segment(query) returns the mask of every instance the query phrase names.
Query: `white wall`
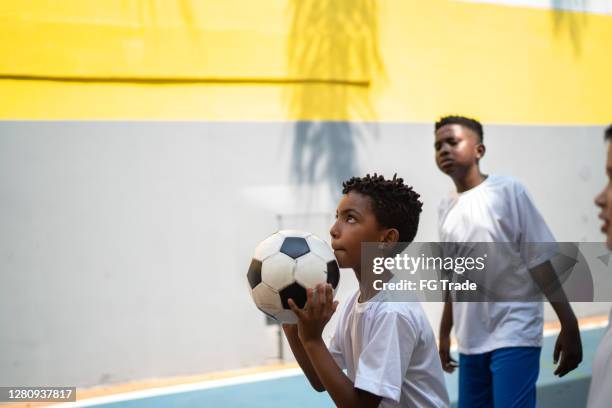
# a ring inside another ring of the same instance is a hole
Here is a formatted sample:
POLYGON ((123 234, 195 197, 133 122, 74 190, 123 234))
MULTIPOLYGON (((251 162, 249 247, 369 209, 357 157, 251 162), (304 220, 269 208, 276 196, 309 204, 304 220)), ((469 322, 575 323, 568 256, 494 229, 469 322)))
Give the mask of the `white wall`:
MULTIPOLYGON (((293 123, 101 122, 0 122, 0 359, 0 385, 89 385, 146 378, 192 374, 267 363, 277 355, 276 335, 248 296, 245 275, 255 245, 278 227, 277 214, 283 213, 283 226, 310 229, 325 239, 336 201, 325 182, 325 166, 318 168, 320 181, 314 188, 297 188, 291 181, 293 123), (317 215, 303 217, 309 210, 317 215)), ((482 164, 484 172, 514 175, 524 182, 559 241, 602 241, 593 197, 604 185, 604 146, 601 127, 549 127, 485 126, 485 142, 489 150, 482 164)), ((421 192, 425 205, 417 241, 436 241, 436 207, 440 197, 452 188, 450 181, 436 169, 433 159, 432 124, 383 124, 368 126, 369 135, 353 141, 361 173, 379 171, 389 177, 396 172, 421 192)), ((603 312, 608 305, 580 305, 581 314, 603 312)), ((426 305, 433 324, 438 325, 439 304, 426 305)), ((343 296, 355 283, 350 274, 341 278, 343 296)), ((336 137, 323 131, 323 140, 336 137)))

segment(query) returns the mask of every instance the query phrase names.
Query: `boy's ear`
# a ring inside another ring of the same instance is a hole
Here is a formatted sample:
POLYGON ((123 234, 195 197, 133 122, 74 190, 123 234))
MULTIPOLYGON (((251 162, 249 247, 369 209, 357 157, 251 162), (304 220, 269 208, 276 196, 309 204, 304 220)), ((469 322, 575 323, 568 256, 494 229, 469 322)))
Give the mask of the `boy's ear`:
POLYGON ((399 241, 399 232, 398 230, 394 228, 389 228, 391 229, 387 229, 383 238, 384 243, 389 244, 393 244, 399 241))
POLYGON ((479 160, 484 156, 486 152, 486 148, 484 144, 480 143, 477 146, 477 159, 479 160))
POLYGON ((382 247, 384 248, 385 256, 389 256, 394 253, 395 253, 396 245, 399 240, 399 232, 396 228, 386 229, 383 239, 382 247))

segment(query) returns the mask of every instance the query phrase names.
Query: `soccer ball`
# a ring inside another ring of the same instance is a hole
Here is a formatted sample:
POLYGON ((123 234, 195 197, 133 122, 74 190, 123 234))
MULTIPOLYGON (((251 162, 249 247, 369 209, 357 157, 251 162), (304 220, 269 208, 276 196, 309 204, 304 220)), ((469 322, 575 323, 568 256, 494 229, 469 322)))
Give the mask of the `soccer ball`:
POLYGON ((299 308, 303 308, 306 302, 306 288, 313 288, 320 283, 330 283, 335 291, 339 282, 339 267, 332 250, 328 244, 311 233, 293 230, 283 230, 276 233, 267 238, 258 245, 248 271, 247 276, 251 294, 256 306, 265 314, 281 323, 297 323, 297 317, 290 308, 287 302, 290 297, 299 308))

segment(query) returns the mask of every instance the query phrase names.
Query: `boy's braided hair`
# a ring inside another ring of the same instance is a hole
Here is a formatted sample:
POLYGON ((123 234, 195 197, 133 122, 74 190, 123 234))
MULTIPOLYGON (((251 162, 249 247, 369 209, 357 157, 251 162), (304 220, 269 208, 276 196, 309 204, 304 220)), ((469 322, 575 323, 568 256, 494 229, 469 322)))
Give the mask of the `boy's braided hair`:
POLYGON ((399 242, 412 242, 416 235, 423 203, 419 199, 420 195, 414 191, 412 187, 404 184, 403 180, 395 174, 391 180, 386 180, 383 175, 377 175, 375 172, 372 176, 368 174, 364 177, 353 177, 343 183, 343 195, 353 191, 369 197, 371 201, 373 210, 379 224, 387 228, 396 228, 399 232, 399 242))

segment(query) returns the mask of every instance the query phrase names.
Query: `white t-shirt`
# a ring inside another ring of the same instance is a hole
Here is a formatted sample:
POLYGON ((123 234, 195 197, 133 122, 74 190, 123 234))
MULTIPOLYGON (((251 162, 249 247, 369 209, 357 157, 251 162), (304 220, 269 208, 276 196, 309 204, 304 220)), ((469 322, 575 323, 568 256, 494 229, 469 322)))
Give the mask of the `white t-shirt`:
POLYGON ((612 377, 612 310, 611 310, 607 329, 599 345, 593 360, 592 374, 587 407, 590 408, 609 408, 612 404, 612 386, 609 384, 612 377))
POLYGON ((449 400, 434 334, 419 302, 379 302, 372 300, 362 303, 358 303, 359 290, 347 300, 341 313, 336 330, 329 347, 330 353, 341 368, 346 370, 355 387, 382 397, 380 407, 449 407, 449 400))
MULTIPOLYGON (((523 283, 525 293, 533 293, 535 283, 531 278, 528 270, 552 258, 557 250, 556 244, 548 245, 534 245, 529 243, 555 243, 554 237, 523 186, 514 178, 490 175, 481 184, 463 193, 455 193, 441 202, 439 209, 439 234, 441 242, 503 242, 512 244, 495 246, 495 252, 506 251, 503 255, 498 254, 483 273, 491 274, 493 282, 513 282, 512 286, 497 283, 496 291, 521 291, 523 283)), ((542 343, 543 321, 543 302, 517 302, 453 302, 453 320, 459 352, 465 354, 480 354, 504 347, 532 346, 540 347, 542 343)))

